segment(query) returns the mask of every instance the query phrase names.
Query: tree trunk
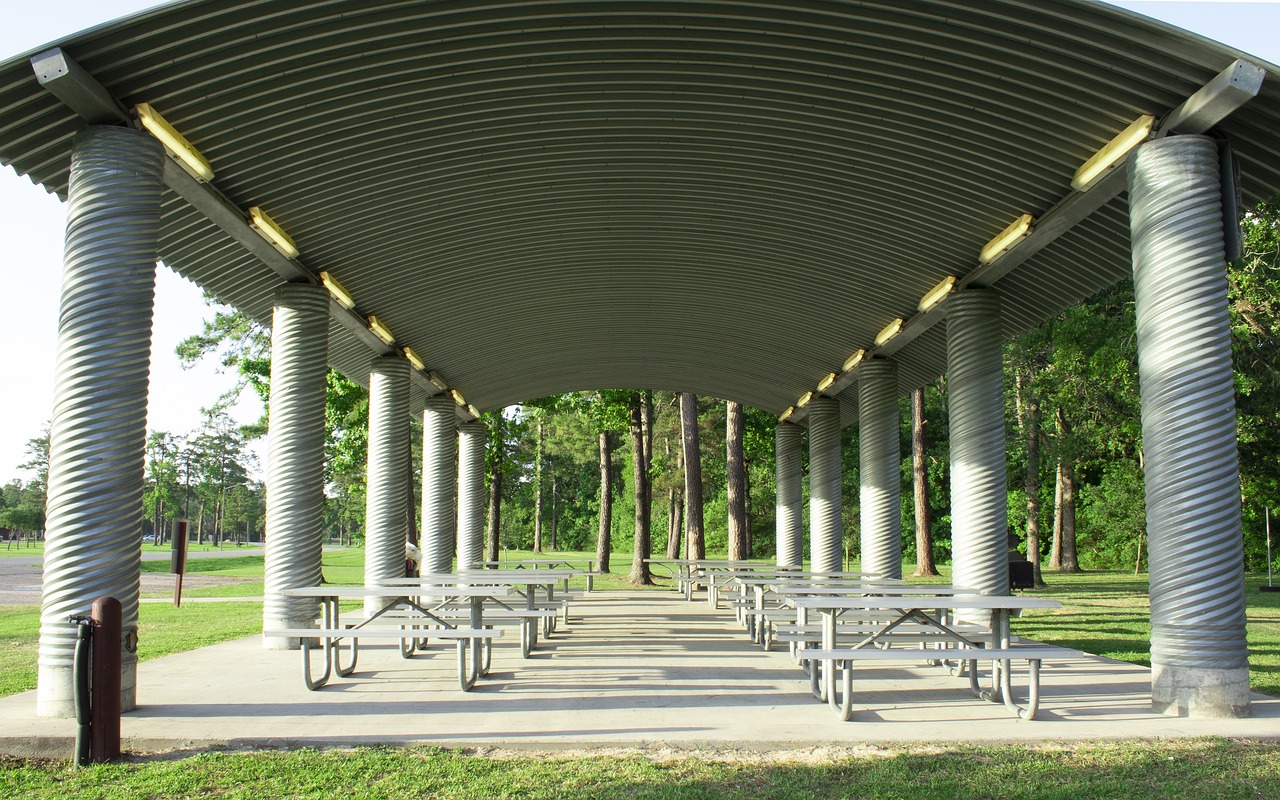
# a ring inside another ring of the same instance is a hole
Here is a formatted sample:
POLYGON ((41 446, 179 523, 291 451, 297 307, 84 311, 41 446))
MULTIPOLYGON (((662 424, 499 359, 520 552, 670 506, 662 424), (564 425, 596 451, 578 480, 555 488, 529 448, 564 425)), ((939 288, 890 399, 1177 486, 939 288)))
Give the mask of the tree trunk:
POLYGON ((632 395, 630 411, 630 434, 633 451, 633 470, 635 509, 633 561, 628 581, 634 585, 648 585, 652 583, 646 561, 650 554, 650 524, 649 507, 650 487, 645 465, 644 403, 639 392, 632 395))
POLYGON ((927 467, 927 443, 924 408, 924 388, 919 388, 911 393, 913 491, 916 537, 916 569, 913 575, 918 577, 939 575, 934 561, 927 467))
POLYGON ((1051 551, 1049 556, 1048 565, 1051 569, 1061 571, 1062 563, 1061 551, 1062 539, 1063 507, 1063 462, 1060 455, 1056 464, 1055 481, 1054 519, 1051 546, 1051 551))
MULTIPOLYGON (((418 511, 415 499, 415 486, 421 486, 420 481, 415 481, 412 441, 406 451, 406 465, 409 489, 407 493, 407 532, 406 537, 408 542, 412 542, 416 547, 421 545, 418 527, 418 511)), ((407 434, 413 439, 411 431, 407 434)), ((246 527, 246 537, 248 529, 246 527)))
POLYGON ((558 547, 557 541, 558 521, 558 485, 557 476, 553 471, 551 485, 551 520, 550 543, 551 550, 555 552, 558 547))
MULTIPOLYGON (((1061 514, 1061 543, 1060 547, 1061 561, 1060 571, 1067 573, 1077 573, 1082 571, 1078 563, 1076 543, 1075 499, 1076 491, 1074 467, 1074 461, 1069 455, 1061 460, 1061 487, 1062 491, 1061 514)), ((1059 407, 1056 412, 1057 418, 1057 427, 1060 438, 1060 448, 1064 445, 1071 432, 1071 427, 1065 416, 1064 410, 1059 407)))
POLYGON ((1041 513, 1039 476, 1040 462, 1039 442, 1040 438, 1040 405, 1038 396, 1033 385, 1034 376, 1030 372, 1024 377, 1020 372, 1017 377, 1019 398, 1026 392, 1025 412, 1019 419, 1026 437, 1026 472, 1024 483, 1026 514, 1027 557, 1033 568, 1033 586, 1044 587, 1041 569, 1040 538, 1040 517, 1041 513))
MULTIPOLYGON (((684 520, 684 490, 683 485, 684 461, 683 446, 677 450, 676 459, 676 469, 680 478, 679 485, 672 488, 671 534, 668 539, 667 548, 667 559, 679 559, 682 554, 682 539, 684 520)), ((670 446, 669 438, 666 443, 670 446)))
POLYGON ((733 560, 744 560, 749 558, 751 553, 750 533, 746 517, 746 480, 743 448, 744 412, 741 403, 729 401, 727 405, 726 422, 726 450, 728 534, 728 559, 733 560))
POLYGON ((641 416, 643 439, 644 467, 646 479, 646 501, 648 505, 648 514, 651 521, 652 517, 653 491, 652 471, 655 412, 652 391, 645 390, 642 395, 641 416))
POLYGON ((534 474, 535 508, 533 552, 539 554, 542 550, 542 449, 544 437, 543 423, 539 418, 535 446, 535 465, 534 474))
POLYGON ((698 426, 697 399, 695 393, 681 393, 680 403, 682 442, 685 470, 685 523, 686 557, 692 559, 705 559, 705 552, 702 483, 698 426))
POLYGON ((501 505, 501 499, 503 476, 499 458, 494 458, 489 481, 488 514, 486 536, 486 561, 497 561, 499 556, 499 540, 501 505))
POLYGON ((609 432, 600 432, 599 438, 600 499, 599 510, 598 536, 596 554, 599 572, 607 574, 610 570, 611 535, 612 495, 612 442, 609 432))

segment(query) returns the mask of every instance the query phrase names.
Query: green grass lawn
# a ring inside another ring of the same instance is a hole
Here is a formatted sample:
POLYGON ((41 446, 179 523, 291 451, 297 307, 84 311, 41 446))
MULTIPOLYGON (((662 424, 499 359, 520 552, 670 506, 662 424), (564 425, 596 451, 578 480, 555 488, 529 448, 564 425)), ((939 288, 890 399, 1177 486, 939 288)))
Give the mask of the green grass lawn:
POLYGON ((616 797, 655 800, 677 798, 913 798, 921 800, 996 798, 1051 800, 1124 797, 1128 800, 1230 800, 1273 796, 1280 788, 1280 744, 1197 739, 1193 741, 1094 743, 1075 746, 879 748, 867 754, 804 762, 747 757, 684 757, 660 760, 634 755, 571 757, 538 755, 492 758, 426 748, 205 754, 179 760, 151 760, 73 770, 63 762, 0 761, 0 795, 10 800, 64 799, 125 800, 205 797, 235 800, 286 798, 305 800, 408 798, 509 798, 569 800, 616 797))

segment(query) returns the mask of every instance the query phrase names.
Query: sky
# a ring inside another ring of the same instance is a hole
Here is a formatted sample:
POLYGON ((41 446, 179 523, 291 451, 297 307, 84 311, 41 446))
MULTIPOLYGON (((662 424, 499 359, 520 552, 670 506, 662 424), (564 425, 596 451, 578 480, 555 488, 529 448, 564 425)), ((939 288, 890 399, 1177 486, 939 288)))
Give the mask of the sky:
MULTIPOLYGON (((60 202, 6 167, 0 169, 0 283, 8 296, 22 299, 0 312, 0 375, 6 376, 0 392, 0 484, 32 477, 20 469, 27 441, 39 435, 51 415, 58 301, 65 213, 60 202)), ((184 373, 173 350, 179 341, 200 330, 200 320, 212 316, 198 288, 164 268, 158 272, 147 427, 180 435, 196 430, 205 418, 201 411, 232 385, 234 377, 218 373, 215 364, 206 363, 184 373)), ((1275 63, 1280 63, 1280 1, 1129 0, 1114 3, 1211 38, 1275 63)), ((27 52, 66 35, 160 4, 152 0, 61 0, 54 15, 43 3, 7 3, 0 33, 0 61, 27 52)), ((241 423, 257 419, 262 409, 256 398, 245 396, 232 412, 241 423)), ((261 444, 255 448, 261 460, 266 450, 261 444)))

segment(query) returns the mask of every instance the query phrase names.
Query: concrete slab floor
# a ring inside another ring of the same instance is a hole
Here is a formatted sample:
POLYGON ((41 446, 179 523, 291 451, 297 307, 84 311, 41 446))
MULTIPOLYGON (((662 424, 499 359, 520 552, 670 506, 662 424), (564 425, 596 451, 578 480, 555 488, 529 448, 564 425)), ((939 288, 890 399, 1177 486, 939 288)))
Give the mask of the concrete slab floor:
MULTIPOLYGON (((713 611, 702 601, 688 603, 672 593, 595 591, 575 604, 573 625, 561 629, 529 659, 521 659, 514 629, 496 646, 491 673, 468 694, 458 690, 453 645, 437 646, 409 660, 401 659, 395 645, 362 646, 357 671, 313 693, 304 688, 299 653, 263 650, 257 636, 143 663, 139 673, 139 709, 123 717, 125 749, 135 751, 224 747, 345 746, 424 743, 450 747, 490 747, 565 750, 626 747, 792 749, 914 742, 1029 743, 1094 739, 1217 736, 1280 739, 1280 700, 1255 694, 1251 719, 1197 720, 1162 717, 1149 712, 1150 670, 1093 656, 1045 664, 1042 674, 1042 704, 1036 721, 1015 720, 1002 706, 974 699, 966 682, 937 667, 892 665, 858 668, 854 719, 844 723, 809 693, 808 680, 781 645, 766 653, 751 643, 728 610, 713 611)), ((36 718, 34 692, 0 699, 0 753, 68 757, 75 730, 74 721, 36 718)))

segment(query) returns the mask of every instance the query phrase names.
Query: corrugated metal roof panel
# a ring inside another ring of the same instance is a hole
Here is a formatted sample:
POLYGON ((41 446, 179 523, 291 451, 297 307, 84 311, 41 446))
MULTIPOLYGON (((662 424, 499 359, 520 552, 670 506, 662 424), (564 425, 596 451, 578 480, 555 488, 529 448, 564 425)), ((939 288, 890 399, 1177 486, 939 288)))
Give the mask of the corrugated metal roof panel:
MULTIPOLYGON (((779 413, 896 316, 910 316, 920 295, 944 276, 972 271, 978 248, 1022 212, 1043 213, 1066 194, 1073 170, 1133 118, 1176 106, 1240 54, 1108 6, 1076 0, 903 1, 477 0, 199 0, 172 5, 68 38, 61 45, 123 101, 154 104, 214 163, 218 189, 237 206, 261 205, 294 237, 309 268, 329 270, 406 343, 481 409, 567 389, 640 385, 731 397, 779 413)), ((1015 334, 1128 273, 1124 201, 1115 201, 995 285, 1006 305, 1005 333, 1015 334)), ((170 266, 265 322, 279 278, 178 199, 165 203, 161 251, 170 266)), ((36 84, 25 58, 0 64, 0 159, 57 192, 65 192, 70 137, 80 123, 36 84)), ((1268 83, 1260 96, 1220 127, 1236 146, 1251 201, 1280 191, 1280 90, 1268 83)), ((945 360, 943 326, 936 326, 899 353, 904 386, 936 376, 945 360)), ((331 333, 331 364, 363 381, 372 352, 335 323, 331 333)))

